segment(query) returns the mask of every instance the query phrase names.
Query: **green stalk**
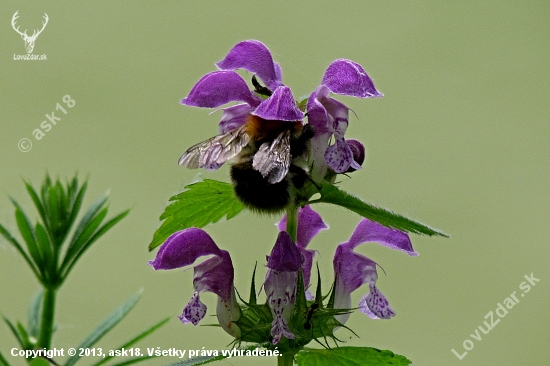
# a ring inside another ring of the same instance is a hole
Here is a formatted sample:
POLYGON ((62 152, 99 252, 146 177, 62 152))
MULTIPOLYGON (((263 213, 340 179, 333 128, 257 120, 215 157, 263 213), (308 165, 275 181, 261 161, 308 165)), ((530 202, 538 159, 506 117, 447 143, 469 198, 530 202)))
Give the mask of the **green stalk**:
POLYGON ((45 288, 44 293, 41 321, 40 327, 39 338, 37 344, 38 347, 48 349, 50 348, 53 331, 54 323, 55 306, 56 300, 56 296, 57 288, 45 288))
POLYGON ((290 236, 294 243, 296 243, 297 234, 298 216, 298 208, 296 207, 289 207, 287 210, 287 215, 286 230, 287 232, 290 236))
POLYGON ((289 352, 288 353, 284 353, 277 357, 277 366, 293 366, 293 354, 289 352))

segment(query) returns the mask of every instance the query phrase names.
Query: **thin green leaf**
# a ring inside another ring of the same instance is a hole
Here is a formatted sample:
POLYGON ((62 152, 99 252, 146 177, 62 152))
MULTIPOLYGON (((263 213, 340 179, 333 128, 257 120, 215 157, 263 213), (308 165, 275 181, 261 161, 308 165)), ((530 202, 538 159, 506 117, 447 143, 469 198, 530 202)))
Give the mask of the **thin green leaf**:
POLYGON ((22 337, 19 333, 17 329, 9 319, 5 317, 3 317, 3 318, 6 323, 17 340, 21 348, 25 348, 25 346, 24 341, 22 337))
MULTIPOLYGON (((85 193, 87 189, 87 182, 84 182, 83 186, 80 189, 76 195, 77 186, 72 188, 75 192, 75 196, 71 200, 70 207, 69 212, 70 210, 66 231, 67 235, 76 219, 81 207, 85 193)), ((76 183, 76 177, 73 181, 73 187, 76 183)))
POLYGON ((44 264, 44 272, 46 276, 46 279, 52 280, 56 273, 56 260, 55 262, 51 241, 48 234, 43 226, 37 222, 35 231, 40 252, 43 254, 44 264))
MULTIPOLYGON (((92 346, 123 319, 132 309, 140 299, 141 291, 133 296, 111 314, 79 345, 76 349, 83 348, 88 348, 92 346)), ((80 357, 78 353, 68 359, 65 366, 71 366, 75 364, 80 357)))
POLYGON ((323 183, 320 190, 321 198, 313 201, 303 202, 302 205, 314 203, 328 203, 338 205, 348 209, 368 219, 379 223, 387 227, 394 228, 406 232, 410 232, 418 234, 422 234, 431 236, 434 235, 449 237, 449 235, 443 232, 416 221, 397 214, 383 208, 372 205, 364 202, 358 198, 351 195, 341 190, 332 184, 327 183, 323 183))
POLYGON ((37 244, 36 237, 34 230, 28 218, 24 212, 15 201, 12 200, 16 206, 16 210, 15 215, 17 224, 20 232, 23 238, 27 245, 27 249, 30 255, 37 267, 40 271, 42 275, 44 275, 42 267, 43 261, 42 255, 37 244))
POLYGON ((59 230, 62 225, 60 214, 60 210, 61 198, 59 194, 59 190, 57 185, 59 185, 59 180, 56 186, 49 187, 48 194, 48 209, 47 214, 49 218, 50 222, 50 233, 52 234, 52 238, 55 243, 57 243, 59 230))
MULTIPOLYGON (((197 366, 202 365, 220 360, 233 356, 231 353, 226 354, 228 355, 208 356, 201 356, 192 358, 185 360, 180 361, 164 366, 197 366)), ((239 350, 245 351, 251 351, 262 347, 257 347, 256 345, 252 345, 244 348, 239 348, 239 350)), ((232 350, 227 350, 229 352, 232 350)))
POLYGON ((50 366, 50 362, 45 359, 41 357, 37 357, 33 359, 32 360, 29 365, 30 366, 50 366))
POLYGON ((9 231, 0 224, 0 234, 9 242, 14 246, 19 253, 23 256, 25 260, 31 268, 40 282, 42 282, 42 277, 35 265, 35 264, 24 250, 22 246, 20 244, 9 232, 9 231))
POLYGON ((379 350, 375 348, 365 347, 340 347, 335 349, 311 349, 307 348, 297 353, 295 357, 296 363, 300 366, 316 366, 335 365, 358 366, 368 365, 377 366, 384 366, 388 365, 397 366, 407 366, 413 362, 403 356, 397 355, 388 350, 379 350))
POLYGON ((113 366, 121 366, 128 365, 144 361, 148 359, 155 358, 155 356, 141 356, 143 357, 132 358, 134 359, 129 359, 119 363, 113 364, 113 366))
POLYGON ((31 197, 45 225, 48 225, 49 223, 48 219, 45 213, 44 207, 42 204, 38 195, 30 183, 26 182, 25 183, 25 184, 27 191, 31 197))
POLYGON ((44 297, 44 291, 40 290, 33 298, 30 305, 29 310, 28 327, 29 335, 34 338, 38 339, 40 322, 41 318, 43 297, 44 297))
POLYGON ((82 255, 92 244, 109 230, 121 220, 129 214, 130 210, 127 210, 109 220, 100 227, 92 236, 82 247, 82 248, 76 255, 68 265, 67 264, 66 270, 62 271, 61 275, 64 280, 78 260, 82 255))
POLYGON ((10 365, 4 357, 0 351, 0 366, 10 366, 10 365))
POLYGON ((91 221, 101 209, 109 197, 106 195, 101 197, 93 204, 89 208, 84 216, 79 223, 74 233, 71 241, 68 247, 72 246, 91 221))
MULTIPOLYGON (((164 319, 150 328, 141 333, 137 336, 133 338, 133 339, 118 347, 115 349, 119 350, 123 348, 127 348, 133 345, 142 339, 146 337, 152 333, 165 324, 172 318, 170 317, 164 319)), ((93 366, 97 366, 101 365, 105 363, 109 360, 115 357, 116 356, 107 356, 99 362, 93 365, 93 366)), ((154 356, 149 356, 152 357, 154 356)))
POLYGON ((17 324, 17 329, 22 340, 24 347, 22 348, 29 349, 33 347, 33 345, 31 341, 30 341, 28 333, 23 325, 19 322, 17 324))
POLYGON ((70 263, 74 261, 76 256, 81 252, 83 248, 91 237, 101 224, 107 214, 109 208, 105 207, 95 216, 91 219, 79 234, 75 233, 68 248, 62 263, 60 271, 63 273, 70 263))
POLYGON ((196 227, 201 228, 211 223, 219 222, 224 216, 228 220, 234 217, 243 210, 244 206, 236 197, 231 184, 208 179, 192 184, 186 186, 183 192, 170 198, 173 203, 166 207, 164 213, 160 216, 160 220, 164 220, 161 226, 155 233, 152 241, 149 246, 149 251, 162 244, 168 237, 177 231, 192 227, 196 227))

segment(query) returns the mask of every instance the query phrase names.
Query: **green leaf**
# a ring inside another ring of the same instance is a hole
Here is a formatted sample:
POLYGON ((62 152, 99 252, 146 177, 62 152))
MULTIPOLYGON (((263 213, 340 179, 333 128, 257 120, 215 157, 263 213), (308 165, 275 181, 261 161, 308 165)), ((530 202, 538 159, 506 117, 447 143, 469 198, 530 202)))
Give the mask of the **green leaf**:
MULTIPOLYGON (((149 335, 168 322, 172 318, 170 317, 164 319, 138 335, 131 340, 120 346, 115 349, 120 350, 123 348, 128 348, 149 335)), ((107 356, 99 362, 92 366, 97 366, 101 365, 105 363, 116 356, 107 356)), ((138 359, 132 359, 136 361, 134 362, 139 362, 144 360, 140 358, 138 359)), ((145 356, 145 359, 150 358, 155 356, 145 356)))
POLYGON ((38 271, 34 263, 17 240, 9 233, 9 231, 0 224, 0 234, 14 246, 17 250, 24 258, 35 274, 39 281, 42 281, 42 277, 38 271))
POLYGON ((100 210, 108 199, 107 195, 101 197, 93 204, 89 208, 84 216, 79 223, 74 233, 69 247, 73 245, 75 241, 79 238, 82 233, 100 210))
POLYGON ((63 271, 61 275, 64 280, 72 268, 85 251, 98 239, 103 235, 127 215, 131 211, 126 210, 108 221, 102 225, 82 247, 80 251, 77 253, 68 266, 65 271, 63 271))
POLYGON ((340 206, 348 209, 368 219, 379 223, 385 226, 407 232, 411 232, 417 234, 422 234, 431 236, 434 235, 449 237, 449 235, 443 232, 416 221, 392 212, 383 208, 372 205, 364 202, 358 198, 351 195, 341 190, 332 184, 326 183, 322 183, 320 192, 321 198, 313 201, 303 202, 302 206, 307 204, 316 203, 328 203, 340 206))
POLYGON ((333 349, 305 349, 297 353, 295 357, 296 361, 299 366, 323 366, 327 365, 338 366, 361 366, 365 365, 374 366, 382 366, 386 365, 399 366, 407 366, 413 362, 403 356, 397 355, 388 350, 379 350, 375 348, 365 347, 340 347, 333 349))
POLYGON ((45 359, 40 357, 36 357, 30 362, 29 366, 50 366, 50 363, 45 359))
MULTIPOLYGON (((108 207, 105 207, 96 215, 87 220, 86 225, 82 226, 82 230, 75 233, 72 238, 61 266, 61 273, 65 272, 65 270, 71 263, 75 261, 75 258, 87 243, 87 242, 98 228, 101 223, 106 216, 108 211, 108 207)), ((61 277, 64 277, 63 273, 61 277)))
POLYGON ((42 309, 42 303, 44 296, 44 291, 40 290, 33 298, 30 305, 29 312, 28 327, 29 335, 34 338, 38 339, 39 333, 39 329, 41 317, 42 309))
POLYGON ((45 211, 44 207, 42 204, 38 195, 32 186, 27 182, 25 182, 25 185, 28 192, 32 199, 45 225, 48 225, 48 220, 45 211))
POLYGON ((40 251, 43 255, 44 261, 44 272, 48 279, 51 281, 56 274, 56 261, 55 261, 51 242, 47 232, 43 226, 37 222, 35 231, 40 251))
POLYGON ((244 207, 236 197, 231 184, 208 179, 192 184, 186 186, 183 192, 170 198, 173 203, 166 207, 165 212, 160 216, 160 220, 164 220, 161 226, 155 233, 152 241, 149 246, 149 251, 162 244, 168 237, 177 231, 192 227, 196 227, 201 228, 211 223, 216 223, 224 217, 228 220, 234 217, 243 210, 244 207))
MULTIPOLYGON (((229 357, 231 354, 224 355, 210 356, 200 356, 170 364, 164 366, 198 366, 224 359, 229 357)), ((243 348, 238 349, 244 351, 253 350, 260 347, 254 345, 243 348)))
POLYGON ((34 345, 30 340, 28 334, 28 333, 24 327, 20 322, 17 322, 17 329, 23 343, 23 348, 26 349, 31 349, 34 345))
POLYGON ((4 320, 10 329, 12 333, 16 338, 20 346, 21 346, 24 350, 25 346, 22 336, 19 333, 17 329, 9 319, 5 317, 3 317, 4 320))
POLYGON ((16 207, 15 215, 17 224, 20 232, 23 238, 27 245, 28 252, 39 270, 43 276, 44 273, 42 265, 43 263, 43 259, 37 244, 35 233, 30 221, 24 212, 16 202, 12 200, 12 201, 16 207))
POLYGON ((141 356, 143 357, 139 357, 126 360, 119 363, 113 364, 113 366, 124 366, 140 362, 144 361, 148 359, 155 358, 155 356, 141 356))
POLYGON ((81 207, 85 193, 87 189, 87 182, 84 182, 77 195, 76 192, 78 188, 78 184, 75 176, 71 189, 70 200, 69 216, 66 229, 66 233, 67 235, 76 219, 81 207), (74 194, 76 194, 75 196, 71 196, 74 194))
POLYGON ((4 357, 0 351, 0 366, 10 366, 6 359, 4 357))
MULTIPOLYGON (((83 348, 88 348, 92 346, 123 319, 132 309, 140 299, 141 291, 133 296, 111 314, 79 345, 76 349, 83 348)), ((75 364, 80 357, 78 352, 76 354, 68 359, 65 366, 71 366, 75 364)))

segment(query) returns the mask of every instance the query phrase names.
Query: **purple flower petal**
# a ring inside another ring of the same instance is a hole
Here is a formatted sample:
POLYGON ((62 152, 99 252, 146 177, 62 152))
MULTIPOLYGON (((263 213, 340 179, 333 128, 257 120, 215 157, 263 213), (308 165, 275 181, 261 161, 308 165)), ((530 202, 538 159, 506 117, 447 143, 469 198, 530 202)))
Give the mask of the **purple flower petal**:
POLYGON ((377 91, 372 80, 358 63, 345 59, 338 59, 331 63, 325 72, 322 82, 322 84, 327 86, 333 93, 364 98, 371 97, 381 97, 384 95, 377 91))
POLYGON ((247 104, 239 104, 234 106, 233 106, 222 109, 223 111, 222 117, 219 126, 219 133, 226 133, 243 125, 247 122, 254 108, 247 104))
POLYGON ((267 296, 267 303, 270 308, 273 318, 271 333, 273 339, 272 343, 277 344, 283 334, 288 339, 294 339, 294 335, 290 330, 288 326, 288 319, 290 318, 295 299, 297 275, 297 271, 291 271, 281 272, 271 269, 269 269, 263 286, 267 296))
POLYGON ((188 97, 182 99, 181 104, 189 106, 215 108, 227 103, 235 101, 244 102, 252 106, 256 106, 259 102, 254 97, 244 79, 234 71, 216 71, 207 74, 200 79, 190 92, 188 97))
POLYGON ((282 76, 280 67, 274 63, 269 49, 262 43, 256 40, 247 40, 239 43, 232 48, 224 59, 216 64, 221 70, 229 70, 244 69, 257 75, 266 85, 271 90, 276 89, 281 83, 282 76))
MULTIPOLYGON (((297 239, 296 245, 301 248, 306 248, 310 242, 321 230, 328 229, 328 226, 323 221, 321 216, 308 205, 307 205, 299 209, 298 214, 297 239)), ((279 231, 284 231, 286 228, 286 222, 287 218, 285 214, 278 224, 277 223, 279 231)))
POLYGON ((348 244, 352 249, 361 244, 367 242, 376 242, 389 248, 402 251, 412 256, 416 256, 419 254, 414 251, 411 240, 407 234, 399 230, 386 227, 376 222, 371 221, 365 218, 357 226, 349 240, 348 244))
POLYGON ((388 300, 386 298, 375 285, 370 285, 370 291, 367 295, 363 297, 359 303, 359 309, 370 317, 374 319, 388 319, 396 315, 395 313, 389 304, 388 300))
MULTIPOLYGON (((376 263, 370 259, 360 254, 353 252, 346 242, 337 247, 333 262, 335 275, 335 293, 334 308, 343 309, 351 309, 351 293, 365 283, 374 284, 378 278, 376 268, 376 263)), ((350 315, 350 313, 336 316, 336 319, 343 324, 346 322, 350 315)))
POLYGON ((200 301, 199 292, 195 292, 193 296, 189 302, 185 307, 183 311, 182 315, 178 316, 182 323, 185 324, 191 323, 196 326, 202 320, 206 314, 207 308, 205 304, 200 301))
MULTIPOLYGON (((316 252, 313 250, 309 250, 305 249, 310 242, 321 230, 328 229, 328 226, 323 221, 320 215, 309 206, 304 207, 299 209, 298 216, 297 237, 297 241, 296 245, 300 250, 303 257, 302 269, 305 288, 307 289, 310 283, 312 265, 314 256, 316 252)), ((277 225, 280 231, 285 231, 287 218, 285 215, 277 225)), ((306 290, 306 298, 311 301, 313 297, 309 290, 306 290)))
POLYGON ((183 313, 179 318, 185 324, 190 322, 197 325, 206 313, 206 306, 200 301, 199 294, 203 292, 211 292, 216 294, 219 298, 217 309, 217 316, 221 326, 224 330, 236 338, 240 338, 240 328, 234 323, 240 318, 240 309, 235 297, 235 292, 233 284, 234 276, 234 271, 229 252, 220 249, 206 232, 197 228, 190 228, 178 232, 170 236, 161 247, 155 259, 149 263, 157 270, 180 268, 192 264, 199 258, 203 256, 212 256, 194 267, 194 273, 193 286, 195 290, 195 294, 184 309, 183 313))
POLYGON ((328 166, 336 173, 343 173, 347 171, 354 161, 352 152, 344 139, 340 137, 335 138, 336 143, 328 147, 325 152, 324 156, 328 166))
POLYGON ((270 269, 281 272, 285 271, 296 272, 300 269, 303 261, 301 252, 293 242, 289 234, 284 231, 280 231, 277 240, 269 256, 267 265, 270 269))
POLYGON ((363 144, 359 141, 354 139, 347 139, 346 142, 352 153, 354 162, 351 165, 347 172, 351 172, 357 170, 361 168, 365 159, 365 148, 363 144))
POLYGON ((160 248, 156 256, 155 260, 148 262, 156 270, 165 270, 179 268, 192 264, 198 257, 212 254, 218 256, 220 255, 221 251, 207 233, 200 229, 194 228, 190 228, 185 230, 179 231, 171 235, 160 248))
POLYGON ((257 116, 266 120, 291 121, 300 121, 304 118, 304 114, 297 106, 291 91, 287 86, 280 86, 275 90, 271 96, 260 104, 252 114, 257 116))

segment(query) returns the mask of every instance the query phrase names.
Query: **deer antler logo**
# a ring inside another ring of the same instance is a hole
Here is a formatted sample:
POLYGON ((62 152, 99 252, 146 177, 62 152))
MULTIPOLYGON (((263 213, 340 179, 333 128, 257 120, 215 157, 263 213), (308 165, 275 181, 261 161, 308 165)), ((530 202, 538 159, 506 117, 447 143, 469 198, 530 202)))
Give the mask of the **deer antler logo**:
POLYGON ((36 29, 30 37, 26 33, 26 28, 24 32, 19 31, 19 27, 16 28, 16 20, 19 16, 18 15, 18 11, 16 11, 12 18, 11 24, 14 30, 19 34, 20 34, 25 43, 25 47, 28 54, 32 53, 35 43, 37 36, 43 31, 47 24, 49 19, 47 14, 45 13, 44 17, 45 21, 43 22, 42 29, 38 30, 36 29))

